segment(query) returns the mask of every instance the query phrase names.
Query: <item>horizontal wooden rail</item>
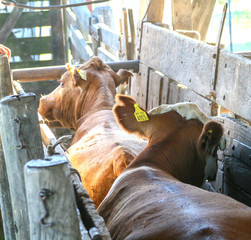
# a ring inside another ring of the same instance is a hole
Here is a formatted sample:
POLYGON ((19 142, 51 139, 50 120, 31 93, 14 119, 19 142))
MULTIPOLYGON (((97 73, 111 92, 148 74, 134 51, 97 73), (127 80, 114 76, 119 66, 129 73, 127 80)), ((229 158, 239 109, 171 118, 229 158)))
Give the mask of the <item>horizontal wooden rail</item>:
MULTIPOLYGON (((43 81, 55 79, 59 79, 61 76, 66 70, 65 66, 63 65, 59 65, 61 66, 44 67, 34 68, 21 69, 17 69, 13 70, 13 80, 18 80, 22 82, 43 81)), ((129 69, 135 71, 133 72, 138 72, 139 68, 139 61, 137 60, 131 60, 129 61, 117 62, 105 63, 108 65, 116 72, 120 69, 129 69)))

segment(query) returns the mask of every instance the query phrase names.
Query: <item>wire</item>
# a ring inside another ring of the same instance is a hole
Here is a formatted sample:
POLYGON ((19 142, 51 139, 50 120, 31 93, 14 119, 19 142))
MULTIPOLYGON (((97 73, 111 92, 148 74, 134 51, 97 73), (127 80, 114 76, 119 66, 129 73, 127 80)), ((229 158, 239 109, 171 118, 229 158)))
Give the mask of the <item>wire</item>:
POLYGON ((1 0, 0 0, 0 4, 1 3, 6 6, 10 6, 20 8, 30 9, 37 10, 54 9, 58 9, 71 7, 75 7, 87 5, 98 3, 106 2, 112 0, 96 0, 88 2, 77 3, 73 4, 57 5, 53 5, 45 7, 40 7, 30 6, 23 4, 18 3, 14 0, 5 0, 1 2, 1 0))

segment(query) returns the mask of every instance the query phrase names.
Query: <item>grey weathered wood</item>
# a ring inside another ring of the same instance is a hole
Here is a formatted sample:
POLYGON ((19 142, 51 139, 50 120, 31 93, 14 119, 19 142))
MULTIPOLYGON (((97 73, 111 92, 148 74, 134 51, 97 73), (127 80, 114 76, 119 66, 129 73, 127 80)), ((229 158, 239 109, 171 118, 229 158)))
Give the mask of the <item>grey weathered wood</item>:
POLYGON ((123 21, 122 28, 122 34, 123 32, 122 39, 122 58, 126 60, 129 59, 130 59, 130 54, 129 50, 130 52, 129 42, 128 25, 127 10, 128 9, 124 8, 122 10, 122 20, 123 18, 122 23, 123 21))
POLYGON ((163 15, 164 9, 164 0, 149 0, 151 1, 151 5, 150 6, 146 17, 146 21, 153 23, 162 22, 163 15))
POLYGON ((119 60, 119 58, 118 58, 113 55, 108 51, 105 49, 101 47, 100 47, 96 50, 99 52, 97 52, 98 54, 97 55, 101 58, 102 58, 103 61, 108 62, 118 62, 119 60))
POLYGON ((173 20, 173 28, 174 30, 178 29, 187 30, 192 30, 192 13, 191 0, 172 0, 172 6, 173 10, 172 14, 173 20))
POLYGON ((152 108, 160 105, 160 91, 161 77, 159 74, 152 70, 150 70, 149 81, 149 86, 148 97, 147 110, 153 109, 152 108))
POLYGON ((43 151, 37 115, 37 107, 35 101, 35 95, 30 93, 16 96, 9 96, 2 99, 0 103, 1 113, 0 117, 1 125, 1 131, 5 160, 11 196, 11 206, 12 204, 14 222, 16 231, 15 232, 16 239, 29 239, 29 229, 23 226, 29 225, 26 201, 25 192, 23 169, 26 162, 32 159, 43 158, 43 151))
MULTIPOLYGON (((12 32, 12 30, 15 26, 21 15, 23 11, 23 9, 21 8, 14 8, 11 13, 7 18, 5 22, 0 31, 0 41, 2 44, 6 44, 5 43, 12 32)), ((20 3, 25 4, 29 1, 27 0, 20 0, 19 4, 20 3)))
POLYGON ((235 139, 249 146, 251 146, 251 127, 243 121, 239 119, 235 119, 228 117, 214 117, 214 119, 222 123, 223 125, 224 130, 224 134, 226 138, 227 142, 226 140, 227 145, 225 151, 224 149, 224 154, 227 155, 232 155, 232 151, 233 139, 235 139))
POLYGON ((93 56, 94 56, 94 53, 90 46, 86 43, 82 36, 81 32, 75 27, 71 26, 71 35, 72 33, 71 41, 74 46, 78 51, 78 53, 80 57, 83 61, 87 61, 88 60, 93 56))
MULTIPOLYGON (((65 44, 64 39, 63 20, 63 11, 62 9, 58 9, 56 10, 50 10, 51 28, 52 44, 52 48, 51 46, 53 57, 53 61, 55 65, 65 64, 66 59, 65 58, 65 44)), ((62 0, 51 0, 49 5, 60 5, 62 4, 62 0)))
MULTIPOLYGON (((14 226, 12 208, 11 204, 11 200, 8 177, 6 170, 6 165, 4 156, 2 143, 1 139, 1 135, 0 137, 0 205, 1 209, 0 214, 0 219, 2 216, 2 220, 5 238, 7 240, 15 240, 15 230, 14 226)), ((11 81, 12 75, 11 77, 11 72, 7 56, 3 55, 0 55, 0 99, 1 99, 6 96, 13 94, 13 91, 11 81)))
POLYGON ((141 107, 145 108, 146 110, 147 106, 148 86, 149 82, 148 84, 149 77, 148 75, 149 71, 149 68, 143 64, 140 64, 139 71, 136 78, 133 78, 131 82, 131 96, 134 97, 141 107))
POLYGON ((101 41, 106 45, 110 47, 112 49, 116 51, 120 51, 120 33, 119 33, 114 30, 110 28, 106 25, 102 23, 99 23, 97 24, 100 30, 100 41, 101 41))
POLYGON ((169 88, 168 104, 173 104, 181 102, 195 102, 201 110, 204 113, 209 116, 211 116, 211 111, 212 101, 209 100, 201 96, 189 89, 188 89, 185 87, 176 83, 177 82, 171 82, 169 88))
MULTIPOLYGON (((149 23, 144 23, 141 55, 141 62, 153 69, 161 72, 167 76, 184 85, 201 95, 206 96, 210 95, 213 88, 213 67, 214 61, 213 57, 214 51, 214 47, 209 45, 176 33, 149 23), (164 42, 166 47, 162 48, 164 42)), ((246 83, 250 79, 251 73, 251 60, 221 49, 219 58, 218 75, 216 89, 216 101, 221 105, 238 115, 250 121, 251 119, 251 84, 246 83)))
POLYGON ((55 155, 48 157, 44 160, 39 159, 28 162, 25 166, 25 183, 30 225, 30 240, 36 240, 59 239, 80 240, 81 238, 74 195, 73 188, 70 178, 70 173, 66 157, 62 155, 55 155), (43 189, 49 190, 52 195, 45 198, 44 205, 40 195, 43 189), (48 216, 45 216, 46 211, 45 206, 47 209, 48 216), (47 227, 43 224, 53 224, 47 227), (44 217, 44 221, 42 223, 40 219, 44 217))
POLYGON ((170 79, 167 77, 163 75, 163 77, 161 77, 160 82, 160 104, 166 104, 168 103, 169 87, 171 79, 170 79))
POLYGON ((208 1, 200 0, 193 0, 192 3, 192 29, 199 32, 200 34, 200 38, 203 42, 205 40, 209 26, 213 12, 216 0, 206 0, 208 1))

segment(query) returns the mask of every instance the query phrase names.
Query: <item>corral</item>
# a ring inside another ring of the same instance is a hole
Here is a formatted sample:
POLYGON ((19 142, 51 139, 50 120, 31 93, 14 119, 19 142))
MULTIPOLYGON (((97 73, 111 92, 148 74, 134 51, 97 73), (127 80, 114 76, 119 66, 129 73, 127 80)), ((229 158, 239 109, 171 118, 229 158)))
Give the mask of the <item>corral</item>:
MULTIPOLYGON (((56 129, 52 125, 48 127, 41 119, 37 120, 37 106, 41 94, 49 94, 57 84, 56 80, 66 71, 64 64, 69 61, 68 54, 70 50, 71 63, 78 66, 94 56, 99 56, 116 72, 122 68, 133 71, 134 75, 128 86, 122 86, 117 92, 132 96, 143 109, 149 110, 162 104, 173 104, 181 102, 194 102, 207 115, 222 124, 227 142, 227 148, 219 155, 217 177, 215 182, 206 182, 202 188, 227 195, 251 207, 251 158, 251 86, 250 82, 251 68, 250 52, 234 53, 222 48, 221 38, 227 7, 226 3, 218 27, 219 29, 215 44, 209 44, 205 41, 213 11, 217 1, 211 0, 204 4, 202 0, 185 1, 179 0, 166 1, 162 0, 140 1, 137 9, 140 21, 135 32, 135 9, 126 8, 126 2, 122 11, 120 32, 115 30, 114 10, 106 5, 93 7, 91 11, 85 6, 38 12, 23 12, 17 8, 10 13, 0 14, 1 24, 0 41, 12 50, 12 59, 9 66, 7 57, 0 55, 1 76, 1 132, 4 154, 1 150, 0 174, 1 188, 1 208, 4 232, 4 239, 111 239, 103 219, 99 216, 81 183, 76 173, 63 154, 64 150, 58 146, 55 150, 63 155, 45 156, 41 138, 46 147, 54 144, 56 140, 51 131, 59 138, 63 134, 75 134, 65 129, 56 129), (43 37, 41 33, 38 37, 22 38, 22 45, 10 30, 14 28, 29 28, 46 26, 51 24, 52 36, 43 37), (172 4, 172 26, 163 23, 164 5, 172 4), (33 55, 41 55, 49 52, 52 56, 50 60, 41 61, 33 55), (71 182, 73 182, 78 210, 76 207, 71 182), (12 79, 20 81, 13 83, 16 93, 13 92, 12 79), (50 192, 55 186, 58 192, 50 192), (9 41, 3 34, 10 36, 9 41), (24 92, 35 92, 37 96, 33 94, 24 92), (31 21, 23 19, 37 19, 31 21), (52 194, 54 200, 50 202, 52 194), (22 61, 16 61, 19 57, 22 61), (13 17, 7 18, 8 14, 13 17)), ((52 4, 61 4, 61 0, 52 4)))

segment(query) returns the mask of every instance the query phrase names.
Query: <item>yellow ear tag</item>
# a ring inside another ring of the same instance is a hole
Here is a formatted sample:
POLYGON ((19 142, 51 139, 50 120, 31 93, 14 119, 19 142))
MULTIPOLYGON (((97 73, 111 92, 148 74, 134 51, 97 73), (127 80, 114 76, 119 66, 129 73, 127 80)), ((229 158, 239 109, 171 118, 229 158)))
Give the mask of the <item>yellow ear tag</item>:
POLYGON ((211 129, 207 131, 207 135, 210 136, 211 135, 213 131, 211 129))
POLYGON ((87 80, 87 76, 86 71, 85 71, 81 69, 79 70, 77 70, 77 71, 82 79, 86 81, 87 80))
POLYGON ((144 111, 140 109, 138 104, 136 104, 138 103, 134 104, 135 111, 134 114, 136 118, 137 121, 140 122, 144 121, 148 121, 149 119, 145 111, 144 111))

